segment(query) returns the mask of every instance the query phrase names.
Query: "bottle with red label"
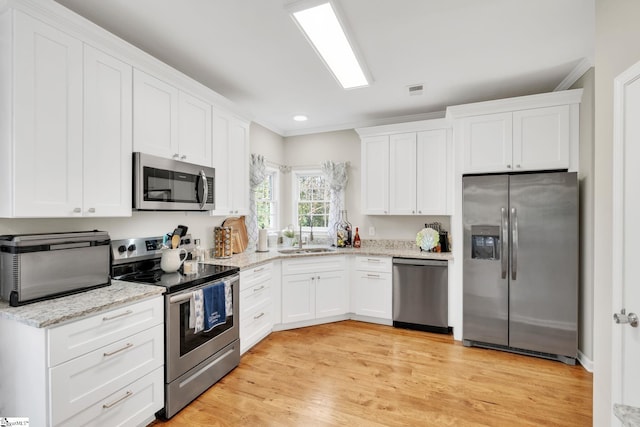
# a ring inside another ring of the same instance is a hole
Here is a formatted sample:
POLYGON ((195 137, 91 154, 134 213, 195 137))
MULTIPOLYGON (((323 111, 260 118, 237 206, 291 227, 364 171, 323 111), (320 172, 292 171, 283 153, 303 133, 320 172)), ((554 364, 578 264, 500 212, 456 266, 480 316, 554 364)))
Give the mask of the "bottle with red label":
POLYGON ((359 234, 359 229, 360 228, 356 227, 355 235, 353 241, 353 247, 356 248, 360 248, 361 246, 361 240, 359 234))

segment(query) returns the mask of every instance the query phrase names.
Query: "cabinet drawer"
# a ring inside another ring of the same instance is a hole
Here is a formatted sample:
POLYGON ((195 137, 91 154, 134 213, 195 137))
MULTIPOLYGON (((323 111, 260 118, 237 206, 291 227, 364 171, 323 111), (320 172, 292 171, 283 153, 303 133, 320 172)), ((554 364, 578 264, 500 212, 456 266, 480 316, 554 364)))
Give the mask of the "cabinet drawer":
POLYGON ((315 256, 313 257, 307 257, 291 260, 285 260, 282 264, 282 271, 283 275, 307 273, 315 273, 329 271, 345 270, 346 261, 344 256, 315 256))
POLYGON ((164 325, 159 325, 74 359, 50 369, 51 398, 52 418, 54 424, 61 422, 98 401, 108 396, 135 380, 164 365, 164 325))
POLYGON ((272 306, 269 300, 258 306, 243 318, 241 318, 240 327, 241 351, 244 352, 244 349, 252 346, 256 342, 271 331, 272 327, 272 306))
POLYGON ((160 367, 145 376, 101 399, 95 401, 87 408, 64 421, 64 426, 131 426, 140 425, 145 422, 164 406, 164 369, 160 367))
POLYGON ((355 269, 359 271, 366 271, 387 273, 391 273, 392 269, 392 259, 389 257, 367 256, 357 256, 355 260, 355 269))
POLYGON ((164 320, 164 312, 163 297, 158 297, 98 314, 85 319, 48 330, 49 338, 49 366, 52 367, 73 358, 87 353, 156 325, 163 324, 164 320))
POLYGON ((272 264, 268 263, 252 268, 248 270, 244 270, 240 272, 240 291, 250 288, 259 283, 265 282, 270 280, 272 275, 272 264))
POLYGON ((266 284, 259 284, 249 289, 244 290, 240 294, 240 318, 243 319, 258 307, 266 302, 271 302, 271 288, 268 283, 266 284))

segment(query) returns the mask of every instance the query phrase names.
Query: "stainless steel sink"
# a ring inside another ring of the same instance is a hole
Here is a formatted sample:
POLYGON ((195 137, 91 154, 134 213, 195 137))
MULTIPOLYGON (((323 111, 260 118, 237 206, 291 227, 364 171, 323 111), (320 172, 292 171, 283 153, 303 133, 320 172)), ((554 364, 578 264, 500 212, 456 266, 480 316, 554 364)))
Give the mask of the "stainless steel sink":
POLYGON ((277 252, 284 254, 315 254, 331 252, 335 252, 334 248, 317 247, 313 248, 302 248, 282 249, 277 252))

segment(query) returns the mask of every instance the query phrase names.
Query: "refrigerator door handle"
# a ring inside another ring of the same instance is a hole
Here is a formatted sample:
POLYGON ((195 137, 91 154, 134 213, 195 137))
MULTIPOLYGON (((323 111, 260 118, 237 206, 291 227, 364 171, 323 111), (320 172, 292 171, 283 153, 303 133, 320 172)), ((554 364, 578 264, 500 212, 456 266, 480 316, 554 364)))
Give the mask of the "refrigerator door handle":
POLYGON ((500 231, 501 253, 500 252, 501 260, 501 265, 502 269, 501 274, 502 279, 507 279, 508 259, 508 226, 509 228, 508 222, 509 222, 506 208, 502 207, 501 210, 501 227, 500 231))
POLYGON ((511 266, 512 280, 517 280, 518 250, 518 227, 517 212, 516 208, 511 208, 512 237, 512 244, 511 255, 512 261, 511 266))

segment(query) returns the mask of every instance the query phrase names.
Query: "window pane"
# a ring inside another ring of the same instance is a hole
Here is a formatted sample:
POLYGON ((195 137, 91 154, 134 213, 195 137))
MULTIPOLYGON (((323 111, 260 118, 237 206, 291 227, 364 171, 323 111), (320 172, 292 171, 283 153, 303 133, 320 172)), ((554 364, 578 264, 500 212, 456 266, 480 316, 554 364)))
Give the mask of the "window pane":
POLYGON ((312 174, 297 174, 298 193, 297 208, 298 224, 304 227, 312 227, 326 228, 328 223, 329 203, 329 192, 324 177, 320 174, 316 173, 312 174))

